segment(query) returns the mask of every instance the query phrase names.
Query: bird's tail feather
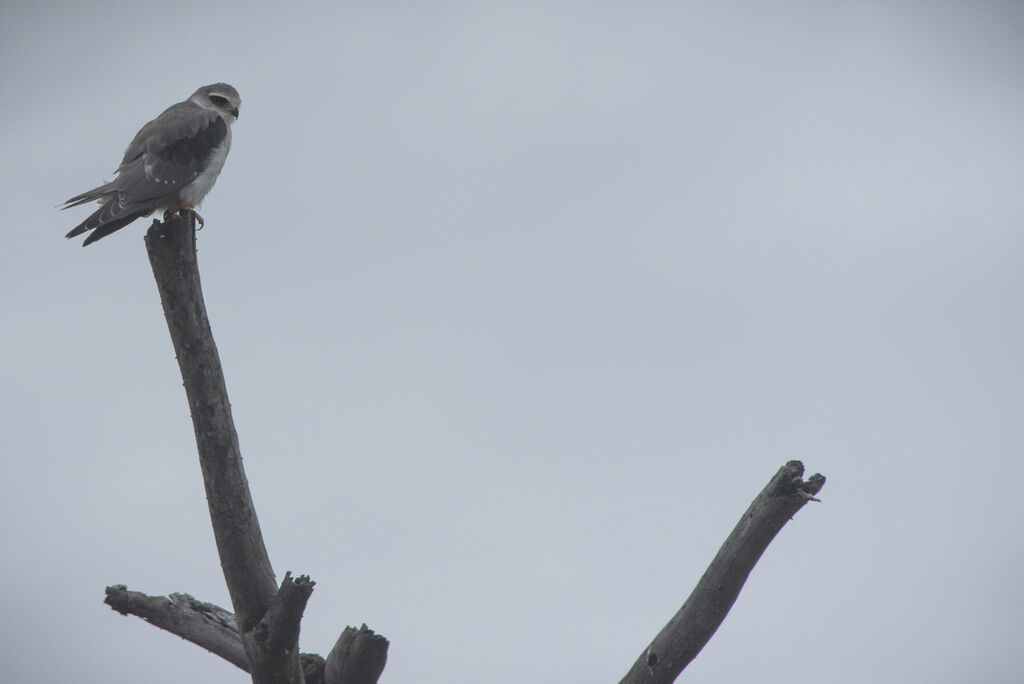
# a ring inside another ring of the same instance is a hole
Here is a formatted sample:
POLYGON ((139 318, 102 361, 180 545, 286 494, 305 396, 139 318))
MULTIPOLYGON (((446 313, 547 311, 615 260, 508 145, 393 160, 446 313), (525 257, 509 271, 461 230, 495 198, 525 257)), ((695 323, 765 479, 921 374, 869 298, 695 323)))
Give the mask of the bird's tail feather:
POLYGON ((144 211, 139 212, 122 218, 110 223, 104 224, 95 229, 83 242, 83 247, 88 245, 122 228, 148 212, 144 211))
POLYGON ((115 201, 103 205, 81 223, 66 234, 66 238, 72 238, 91 230, 93 231, 83 243, 83 247, 122 228, 135 220, 152 212, 154 207, 148 205, 124 207, 115 201))
POLYGON ((67 200, 58 207, 61 209, 65 209, 97 200, 101 201, 110 199, 110 195, 114 192, 114 183, 110 182, 71 198, 67 200))

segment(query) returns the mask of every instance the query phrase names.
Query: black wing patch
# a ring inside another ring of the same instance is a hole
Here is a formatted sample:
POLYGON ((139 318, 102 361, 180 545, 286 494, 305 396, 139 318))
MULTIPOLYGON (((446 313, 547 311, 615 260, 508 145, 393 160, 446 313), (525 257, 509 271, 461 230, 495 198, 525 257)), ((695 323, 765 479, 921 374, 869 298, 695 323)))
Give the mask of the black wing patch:
POLYGON ((197 168, 201 168, 200 164, 206 161, 212 150, 222 142, 228 133, 227 125, 221 117, 215 116, 211 125, 198 131, 194 136, 182 138, 154 153, 161 160, 172 164, 197 168))
POLYGON ((122 196, 132 203, 140 203, 167 197, 179 191, 197 178, 204 170, 213 150, 225 140, 228 134, 227 124, 219 116, 213 116, 204 127, 189 132, 166 145, 161 145, 158 139, 149 143, 146 150, 137 158, 122 166, 116 184, 122 196))

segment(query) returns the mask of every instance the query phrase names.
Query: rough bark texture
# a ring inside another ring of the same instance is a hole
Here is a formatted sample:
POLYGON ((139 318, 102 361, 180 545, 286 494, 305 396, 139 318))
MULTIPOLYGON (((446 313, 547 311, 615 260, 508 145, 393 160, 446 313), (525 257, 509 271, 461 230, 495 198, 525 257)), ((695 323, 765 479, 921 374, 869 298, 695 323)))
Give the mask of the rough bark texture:
POLYGON ((242 634, 243 639, 250 661, 254 682, 290 682, 303 680, 298 645, 299 629, 303 611, 315 584, 306 575, 293 580, 287 572, 280 588, 266 613, 253 629, 242 634))
MULTIPOLYGON (((129 590, 123 585, 107 587, 105 602, 122 615, 135 615, 158 627, 209 650, 245 671, 250 673, 250 664, 233 614, 216 605, 199 601, 188 595, 175 593, 168 596, 152 596, 129 590)), ((326 659, 316 654, 302 653, 298 656, 306 684, 375 684, 385 665, 388 640, 364 626, 359 629, 346 627, 331 653, 333 674, 329 680, 325 675, 326 659)), ((291 583, 285 594, 307 598, 311 584, 306 577, 293 580, 286 576, 286 583, 291 583)), ((296 600, 284 599, 282 604, 288 606, 293 616, 301 617, 296 600)), ((290 656, 279 659, 291 667, 290 656)), ((268 625, 266 641, 273 641, 268 625)), ((287 625, 294 617, 283 620, 287 625)), ((274 663, 266 663, 266 667, 274 667, 274 663)))
POLYGON ((105 602, 122 615, 135 615, 158 627, 200 646, 241 668, 248 671, 248 660, 240 638, 234 615, 216 605, 199 601, 186 594, 175 593, 168 596, 151 596, 135 591, 129 591, 123 584, 107 587, 105 602))
MULTIPOLYGON (((202 293, 196 255, 195 214, 190 212, 165 217, 164 223, 155 220, 144 238, 189 403, 216 543, 235 614, 179 593, 157 598, 128 590, 122 585, 108 586, 106 603, 123 614, 133 614, 203 647, 251 673, 254 684, 324 684, 326 660, 316 654, 299 654, 298 641, 302 614, 315 584, 306 575, 294 579, 289 572, 278 589, 264 543, 245 475, 220 361, 209 325, 202 293)), ((374 677, 338 680, 355 684, 376 682, 384 659, 373 649, 349 648, 343 653, 339 663, 343 671, 370 672, 377 668, 374 677)), ((387 640, 377 636, 376 646, 386 652, 387 640)))
POLYGON ((791 461, 781 468, 750 506, 724 544, 685 603, 637 660, 621 684, 670 684, 700 651, 724 620, 751 571, 771 541, 786 523, 823 487, 826 478, 818 473, 803 481, 804 466, 798 461, 791 461))
MULTIPOLYGON (((177 598, 149 597, 119 586, 108 588, 108 603, 121 612, 134 614, 207 648, 251 673, 254 684, 322 684, 327 661, 316 654, 299 654, 298 641, 302 614, 315 584, 306 575, 294 579, 289 572, 278 589, 262 536, 245 475, 220 361, 207 318, 196 256, 195 215, 189 211, 154 222, 146 234, 145 242, 181 373, 193 421, 206 494, 220 560, 235 613, 184 597, 192 612, 185 611, 177 598)), ((375 648, 352 647, 343 650, 337 660, 342 672, 360 673, 339 681, 356 684, 376 682, 382 668, 388 642, 365 628, 375 648), (364 674, 376 670, 372 679, 364 674)))
POLYGON ((277 589, 272 567, 266 551, 245 474, 220 361, 210 328, 203 298, 196 256, 194 220, 191 214, 171 216, 165 225, 155 221, 146 234, 145 241, 184 384, 193 422, 210 514, 222 567, 240 629, 248 632, 269 608, 277 589))
POLYGON ((327 658, 324 673, 324 684, 374 684, 378 679, 386 664, 388 645, 388 639, 374 633, 364 623, 358 630, 348 626, 342 633, 327 658))
POLYGON ((185 213, 169 217, 164 224, 154 220, 144 239, 181 372, 193 422, 210 514, 221 563, 254 683, 259 684, 302 683, 303 677, 297 654, 299 618, 313 585, 305 578, 293 583, 289 576, 279 594, 249 490, 218 353, 212 336, 202 294, 196 252, 194 213, 185 213))

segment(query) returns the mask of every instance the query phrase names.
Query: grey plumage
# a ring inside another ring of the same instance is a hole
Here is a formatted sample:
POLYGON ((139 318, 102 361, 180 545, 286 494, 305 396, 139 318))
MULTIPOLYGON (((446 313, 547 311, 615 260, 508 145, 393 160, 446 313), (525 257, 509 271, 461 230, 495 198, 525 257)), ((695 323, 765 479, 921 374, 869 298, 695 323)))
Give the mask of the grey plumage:
POLYGON ((102 204, 97 210, 67 234, 68 239, 92 230, 82 245, 87 245, 127 225, 136 219, 159 211, 195 210, 213 186, 230 148, 230 125, 238 117, 240 98, 236 90, 228 84, 220 83, 199 88, 189 99, 172 106, 141 128, 127 148, 114 180, 67 200, 60 208, 65 209, 94 201, 102 204))

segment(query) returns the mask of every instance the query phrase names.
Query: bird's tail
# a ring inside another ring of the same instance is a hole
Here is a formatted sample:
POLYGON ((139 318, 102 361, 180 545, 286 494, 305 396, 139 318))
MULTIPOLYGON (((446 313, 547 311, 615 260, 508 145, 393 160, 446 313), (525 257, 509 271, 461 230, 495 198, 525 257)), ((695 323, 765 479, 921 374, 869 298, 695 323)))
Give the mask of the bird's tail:
POLYGON ((110 182, 78 195, 67 200, 57 207, 63 210, 72 207, 98 200, 102 202, 109 201, 114 192, 114 183, 110 182))
POLYGON ((86 246, 122 228, 135 220, 152 212, 154 207, 148 206, 123 206, 117 201, 109 201, 98 209, 80 224, 66 234, 66 238, 72 238, 91 230, 93 231, 82 244, 86 246))

